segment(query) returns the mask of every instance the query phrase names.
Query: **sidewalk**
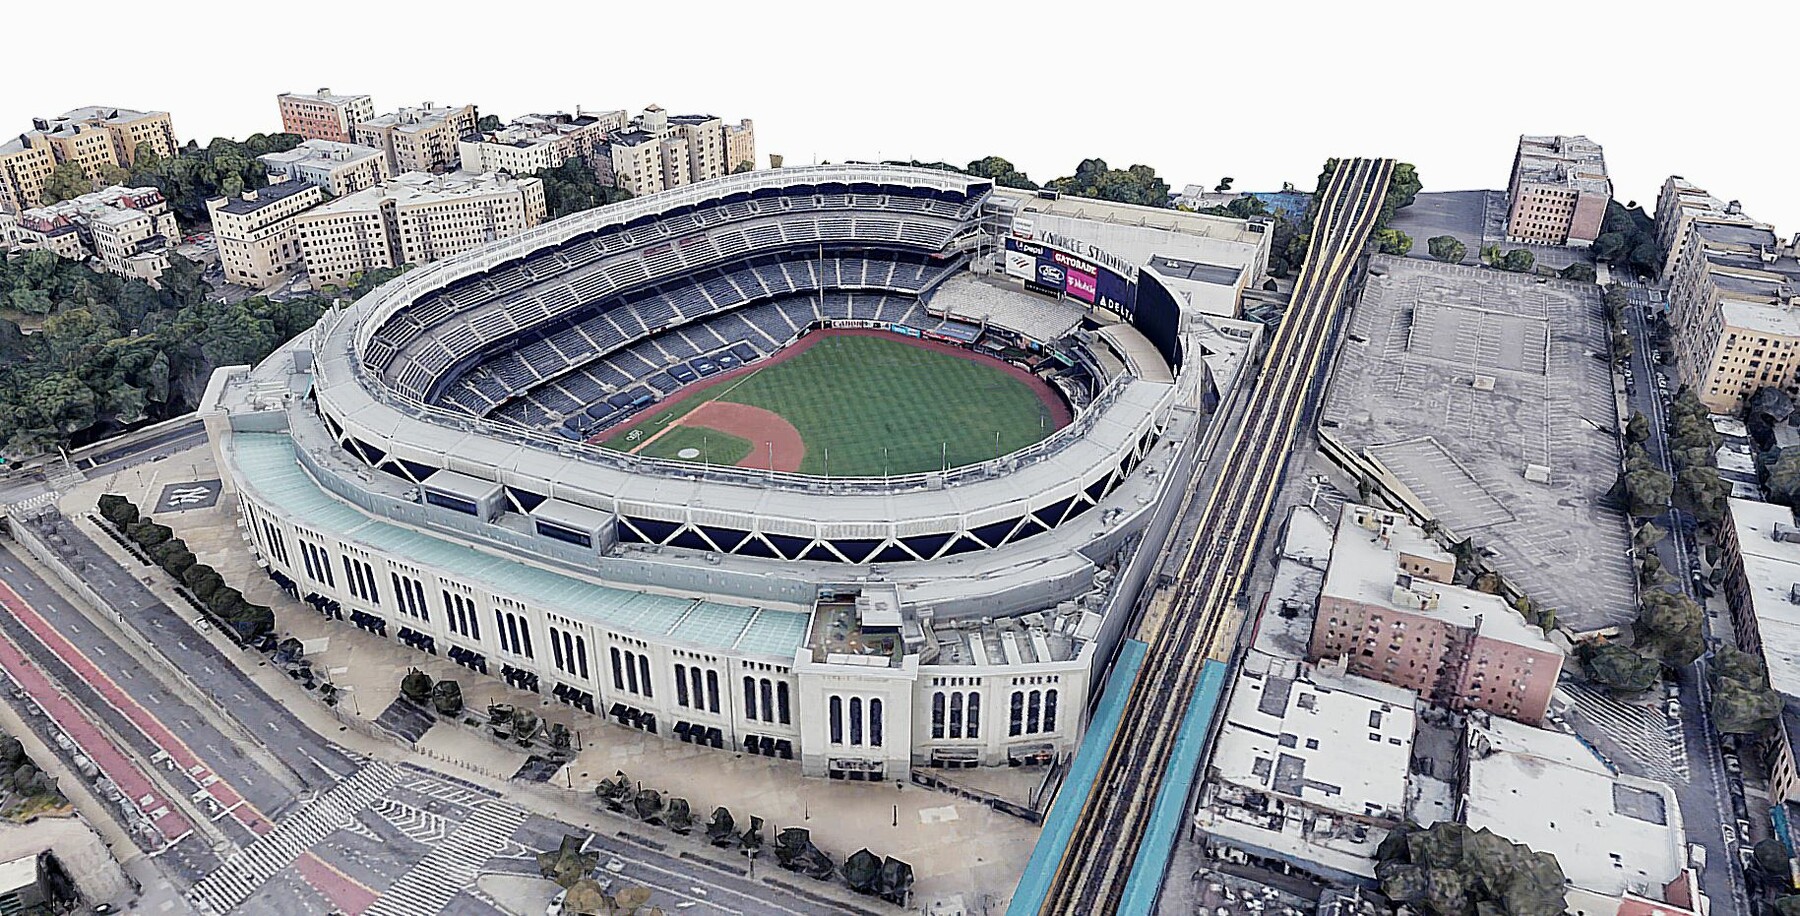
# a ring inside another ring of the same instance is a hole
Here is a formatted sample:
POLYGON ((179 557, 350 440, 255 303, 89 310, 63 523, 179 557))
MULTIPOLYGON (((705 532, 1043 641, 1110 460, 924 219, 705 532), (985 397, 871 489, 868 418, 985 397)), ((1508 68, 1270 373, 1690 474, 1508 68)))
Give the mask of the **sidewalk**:
MULTIPOLYGON (((257 685, 282 702, 303 723, 351 751, 390 760, 412 762, 492 788, 528 811, 602 833, 657 830, 600 809, 592 787, 621 770, 667 796, 686 797, 697 820, 706 821, 714 807, 727 806, 741 826, 753 815, 764 818, 766 841, 788 825, 806 827, 819 847, 840 860, 861 848, 907 861, 915 869, 915 906, 1002 904, 1008 899, 1038 836, 1038 827, 983 805, 920 787, 841 782, 801 777, 798 764, 687 745, 623 728, 429 655, 326 618, 282 592, 257 565, 238 525, 235 507, 228 498, 209 508, 158 514, 203 562, 211 565, 250 600, 275 609, 278 634, 306 641, 316 675, 328 679, 343 693, 335 710, 254 655, 241 651, 210 630, 195 635, 213 641, 257 685), (580 753, 546 785, 511 781, 528 754, 461 723, 439 721, 410 748, 375 730, 374 721, 398 694, 399 679, 412 667, 459 682, 467 709, 483 711, 489 702, 531 704, 546 724, 561 723, 570 729, 580 753)), ((121 492, 142 507, 150 506, 164 484, 217 477, 207 448, 174 455, 147 473, 125 472, 91 481, 64 497, 61 510, 103 548, 135 572, 142 568, 87 517, 102 493, 121 492)), ((173 607, 184 607, 167 576, 143 567, 151 592, 173 607)), ((658 841, 693 845, 693 854, 720 861, 736 859, 696 840, 656 831, 658 841)), ((1034 771, 998 779, 1015 791, 1042 776, 1034 771)), ((881 905, 835 885, 823 885, 862 905, 881 905)))

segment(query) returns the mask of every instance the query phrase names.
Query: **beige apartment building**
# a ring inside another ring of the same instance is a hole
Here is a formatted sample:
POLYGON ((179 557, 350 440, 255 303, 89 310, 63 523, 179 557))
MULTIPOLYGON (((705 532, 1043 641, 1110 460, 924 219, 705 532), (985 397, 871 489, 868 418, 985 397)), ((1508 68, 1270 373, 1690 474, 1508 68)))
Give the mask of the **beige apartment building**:
POLYGON ((320 188, 331 196, 340 197, 373 187, 390 177, 386 157, 381 150, 365 146, 326 140, 307 140, 292 150, 260 156, 272 184, 292 180, 300 180, 320 188))
POLYGON ((284 132, 295 134, 307 139, 345 143, 352 142, 354 125, 375 119, 375 111, 370 95, 343 95, 334 93, 328 88, 321 88, 315 93, 282 93, 277 97, 284 132))
POLYGON ((1744 214, 1738 201, 1723 201, 1680 176, 1672 176, 1665 181, 1658 195, 1655 217, 1659 247, 1664 259, 1659 275, 1666 280, 1672 280, 1680 271, 1689 231, 1696 224, 1770 229, 1770 227, 1744 214))
POLYGON ((246 192, 237 197, 211 199, 206 203, 226 281, 262 290, 287 277, 301 261, 301 245, 295 229, 295 216, 324 201, 324 190, 305 181, 292 180, 246 192))
POLYGON ((1715 413, 1736 413, 1745 399, 1764 385, 1800 395, 1800 266, 1794 243, 1784 243, 1767 227, 1696 220, 1689 226, 1682 255, 1668 289, 1669 315, 1679 381, 1695 390, 1702 403, 1715 413))
POLYGON ((12 227, 5 233, 14 245, 24 250, 46 250, 72 260, 95 259, 102 270, 118 275, 153 281, 168 267, 167 250, 180 241, 180 229, 161 192, 154 188, 128 188, 116 186, 44 207, 29 209, 15 217, 6 218, 12 227))
POLYGON ((46 138, 58 163, 78 162, 92 179, 97 179, 103 166, 130 168, 136 161, 137 150, 141 147, 163 158, 174 157, 179 147, 168 112, 145 112, 113 107, 90 106, 72 110, 54 118, 33 119, 34 130, 46 138))
POLYGON ((515 175, 528 175, 540 170, 560 167, 567 159, 579 157, 592 164, 597 161, 610 133, 624 128, 627 120, 625 111, 587 112, 577 108, 576 113, 532 114, 516 119, 499 130, 467 135, 458 143, 462 170, 472 172, 505 172, 515 175))
POLYGON ((42 189, 55 168, 55 159, 48 142, 41 134, 26 133, 8 139, 0 145, 0 209, 10 210, 16 213, 38 206, 42 203, 42 189))
POLYGON ((536 178, 462 172, 439 175, 416 172, 403 174, 376 187, 327 203, 297 217, 295 223, 304 262, 315 283, 342 285, 353 275, 371 270, 426 263, 453 256, 486 243, 514 236, 541 223, 547 214, 542 181, 536 178))
POLYGON ((1564 657, 1545 635, 1498 596, 1455 586, 1455 558, 1402 514, 1347 503, 1338 523, 1309 648, 1311 660, 1336 660, 1348 673, 1415 690, 1436 704, 1458 710, 1478 709, 1533 725, 1544 720, 1564 657))
POLYGON ((1520 136, 1509 185, 1508 242, 1580 247, 1590 246, 1600 233, 1612 191, 1600 145, 1583 136, 1558 136, 1520 136))
POLYGON ((670 115, 658 105, 650 105, 624 129, 613 132, 607 140, 607 155, 598 159, 601 178, 629 191, 635 196, 678 187, 732 173, 745 163, 755 166, 754 124, 748 118, 730 126, 714 115, 670 115))
POLYGON ((479 116, 475 105, 445 106, 427 102, 420 107, 406 108, 360 122, 353 127, 353 142, 382 150, 387 159, 389 174, 396 175, 411 172, 445 172, 459 168, 459 142, 465 136, 476 132, 479 116))

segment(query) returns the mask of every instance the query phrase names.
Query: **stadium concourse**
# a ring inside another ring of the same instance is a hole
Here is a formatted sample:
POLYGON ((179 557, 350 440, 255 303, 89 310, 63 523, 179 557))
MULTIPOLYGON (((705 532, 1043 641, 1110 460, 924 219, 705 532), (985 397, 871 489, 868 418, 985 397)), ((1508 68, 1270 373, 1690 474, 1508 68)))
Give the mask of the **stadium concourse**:
MULTIPOLYGON (((1147 568, 1134 549, 1180 491, 1213 409, 1232 394, 1261 326, 1191 310, 1189 293, 1148 266, 1083 243, 1072 218, 1040 238, 988 181, 946 172, 877 166, 826 166, 743 173, 590 211, 407 274, 328 316, 259 365, 219 369, 202 400, 211 447, 258 561, 277 584, 324 615, 632 728, 695 744, 798 760, 803 773, 857 780, 907 779, 913 767, 1042 764, 1067 758, 1080 739, 1099 672, 1111 661, 1147 568), (771 415, 801 436, 797 455, 774 465, 771 415), (826 423, 868 407, 866 423, 826 423)), ((1263 264, 1268 236, 1241 221, 1187 214, 1146 252, 1188 257, 1195 242, 1263 264)))

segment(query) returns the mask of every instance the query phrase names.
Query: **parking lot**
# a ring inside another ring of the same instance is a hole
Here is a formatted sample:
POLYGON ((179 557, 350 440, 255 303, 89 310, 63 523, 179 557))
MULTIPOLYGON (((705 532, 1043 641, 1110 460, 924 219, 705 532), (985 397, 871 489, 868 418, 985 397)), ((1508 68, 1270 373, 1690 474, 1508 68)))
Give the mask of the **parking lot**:
POLYGON ((1628 532, 1623 514, 1600 504, 1619 473, 1619 444, 1604 322, 1598 287, 1410 258, 1377 257, 1370 281, 1355 309, 1321 413, 1321 431, 1390 472, 1455 537, 1471 537, 1492 566, 1539 605, 1556 609, 1560 622, 1578 632, 1628 624, 1636 615, 1628 532))

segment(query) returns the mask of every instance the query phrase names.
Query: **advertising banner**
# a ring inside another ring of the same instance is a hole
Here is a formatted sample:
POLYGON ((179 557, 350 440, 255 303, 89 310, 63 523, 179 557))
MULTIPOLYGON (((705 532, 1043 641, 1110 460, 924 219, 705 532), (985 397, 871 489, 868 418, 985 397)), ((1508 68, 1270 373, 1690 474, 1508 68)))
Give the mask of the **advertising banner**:
POLYGON ((1021 279, 1030 279, 1034 277, 1036 258, 1026 253, 1008 250, 1005 255, 1006 274, 1021 279))

